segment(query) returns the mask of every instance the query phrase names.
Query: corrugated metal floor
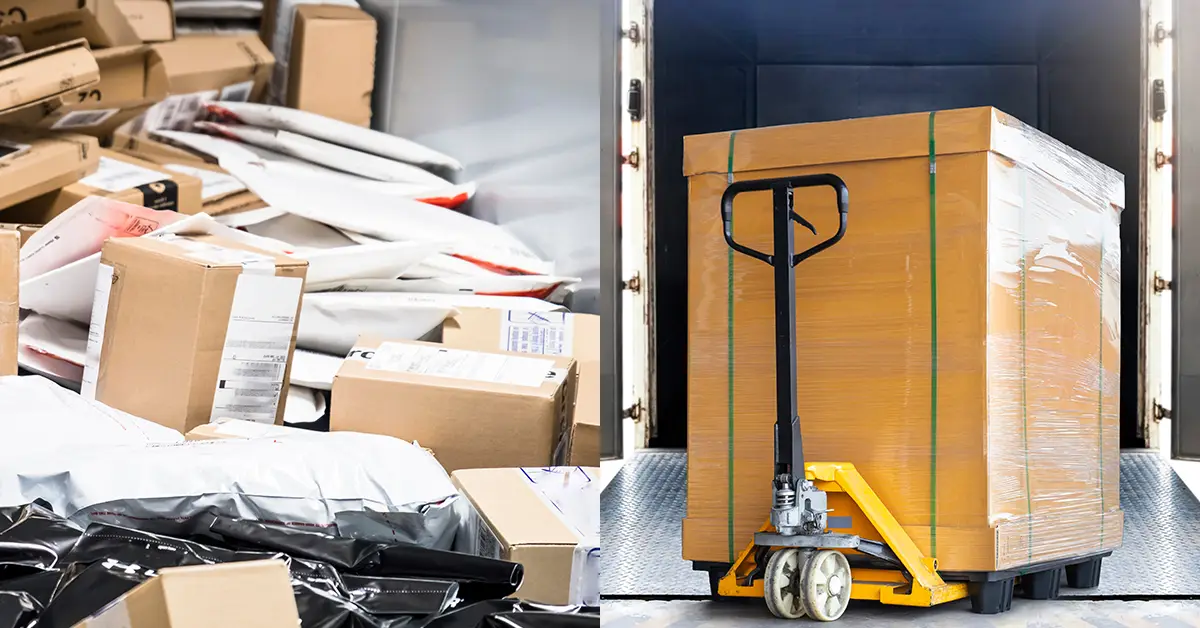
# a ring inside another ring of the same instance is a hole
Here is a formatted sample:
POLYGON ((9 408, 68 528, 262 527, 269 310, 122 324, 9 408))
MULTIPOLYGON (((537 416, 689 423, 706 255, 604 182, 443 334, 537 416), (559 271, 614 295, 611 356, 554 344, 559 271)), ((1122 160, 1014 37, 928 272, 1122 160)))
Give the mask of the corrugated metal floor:
MULTIPOLYGON (((706 574, 694 571, 681 557, 680 523, 686 511, 686 451, 647 451, 627 463, 602 494, 601 513, 604 548, 601 589, 606 598, 706 597, 710 593, 706 574)), ((1121 453, 1121 502, 1126 516, 1124 546, 1104 562, 1100 588, 1092 590, 1063 590, 1063 596, 1089 599, 1170 598, 1200 597, 1200 503, 1165 461, 1155 452, 1129 451, 1121 453)), ((1013 608, 1029 603, 1019 599, 1013 608)))

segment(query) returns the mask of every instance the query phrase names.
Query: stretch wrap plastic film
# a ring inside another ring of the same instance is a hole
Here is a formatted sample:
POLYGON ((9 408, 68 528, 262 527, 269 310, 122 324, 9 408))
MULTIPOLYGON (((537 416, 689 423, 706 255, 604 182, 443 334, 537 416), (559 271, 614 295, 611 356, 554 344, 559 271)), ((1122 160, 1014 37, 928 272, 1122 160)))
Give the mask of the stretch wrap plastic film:
MULTIPOLYGON (((773 280, 770 267, 725 246, 719 211, 721 194, 731 181, 831 172, 849 186, 849 228, 843 241, 796 267, 798 403, 806 461, 853 463, 917 545, 948 571, 987 571, 1016 568, 1109 550, 1120 545, 1123 521, 1118 500, 1120 317, 1120 217, 1124 196, 1123 176, 996 109, 982 108, 747 130, 686 138, 684 171, 689 177, 689 496, 683 548, 688 560, 730 562, 769 516, 776 407, 773 280)), ((733 211, 734 237, 741 243, 768 253, 772 249, 771 193, 740 194, 733 211)), ((798 252, 826 239, 838 228, 834 194, 828 187, 795 190, 795 211, 816 226, 819 236, 796 230, 798 252)), ((862 512, 843 494, 830 495, 832 529, 880 539, 862 512)))

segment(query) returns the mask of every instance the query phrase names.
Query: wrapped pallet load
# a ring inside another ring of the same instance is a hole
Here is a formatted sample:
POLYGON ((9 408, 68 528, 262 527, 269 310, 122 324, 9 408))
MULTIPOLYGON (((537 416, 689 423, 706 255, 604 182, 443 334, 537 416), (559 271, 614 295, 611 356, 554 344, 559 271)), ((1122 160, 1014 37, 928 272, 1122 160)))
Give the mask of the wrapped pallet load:
MULTIPOLYGON (((1120 545, 1124 520, 1118 498, 1120 319, 1119 220, 1125 196, 1122 175, 993 108, 978 108, 708 134, 686 138, 684 168, 689 180, 689 454, 687 515, 683 527, 684 558, 725 564, 735 558, 770 514, 775 382, 772 270, 750 257, 734 254, 723 239, 720 205, 723 191, 733 181, 822 173, 839 175, 848 185, 850 227, 840 244, 796 266, 798 397, 806 461, 852 462, 922 551, 950 572, 995 571, 1102 553, 1120 545)), ((770 252, 772 245, 771 194, 740 194, 734 209, 734 238, 743 245, 770 252)), ((795 211, 814 225, 819 236, 796 229, 796 251, 804 250, 837 232, 838 211, 830 188, 795 189, 795 211)), ((837 520, 863 518, 854 504, 832 503, 837 520)))

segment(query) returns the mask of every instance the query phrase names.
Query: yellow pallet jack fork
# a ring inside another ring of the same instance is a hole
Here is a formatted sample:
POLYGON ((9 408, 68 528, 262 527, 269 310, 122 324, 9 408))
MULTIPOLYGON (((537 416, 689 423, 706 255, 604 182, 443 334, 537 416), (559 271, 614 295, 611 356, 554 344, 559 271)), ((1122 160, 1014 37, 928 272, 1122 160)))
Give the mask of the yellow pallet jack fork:
POLYGON ((848 191, 844 182, 833 174, 822 174, 731 183, 722 195, 721 212, 725 242, 734 250, 769 264, 774 270, 777 410, 775 426, 775 464, 772 484, 773 506, 768 520, 718 583, 718 594, 733 597, 763 597, 772 614, 788 620, 807 616, 820 621, 835 621, 843 615, 851 599, 876 600, 886 604, 927 607, 968 597, 967 583, 946 583, 938 573, 937 558, 926 557, 851 463, 804 462, 798 406, 796 353, 795 265, 839 243, 846 233, 848 218, 848 191), (816 234, 816 228, 793 210, 795 188, 830 186, 836 192, 839 227, 835 235, 800 253, 795 253, 794 221, 816 234), (767 191, 773 193, 773 254, 766 254, 735 242, 732 227, 734 198, 741 193, 767 191), (850 516, 829 517, 831 503, 850 516))

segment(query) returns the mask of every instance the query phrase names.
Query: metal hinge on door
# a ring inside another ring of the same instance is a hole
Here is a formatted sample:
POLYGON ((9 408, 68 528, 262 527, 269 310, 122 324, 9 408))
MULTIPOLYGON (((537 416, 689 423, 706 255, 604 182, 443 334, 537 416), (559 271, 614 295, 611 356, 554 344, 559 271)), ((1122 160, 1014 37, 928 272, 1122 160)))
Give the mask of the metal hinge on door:
POLYGON ((1164 407, 1155 400, 1153 408, 1153 419, 1156 421, 1161 421, 1164 419, 1172 419, 1172 411, 1164 407))
POLYGON ((1164 278, 1156 272, 1153 279, 1153 291, 1156 293, 1160 293, 1171 290, 1173 286, 1172 282, 1164 278))
POLYGON ((633 44, 638 44, 641 40, 641 30, 639 24, 636 22, 632 22, 628 25, 627 29, 622 32, 622 35, 626 38, 633 44))
POLYGON ((1158 22, 1155 26, 1153 37, 1153 40, 1156 45, 1161 45, 1167 39, 1173 36, 1173 31, 1167 29, 1163 22, 1158 22))
POLYGON ((622 289, 635 293, 641 293, 641 281, 640 274, 635 274, 630 278, 622 282, 622 289))
POLYGON ((1154 121, 1159 122, 1164 120, 1167 109, 1165 83, 1163 79, 1155 79, 1152 84, 1152 117, 1154 121))
POLYGON ((627 165, 635 169, 640 168, 640 156, 639 151, 635 149, 628 154, 621 156, 621 161, 622 165, 627 165))
POLYGON ((1160 149, 1155 152, 1155 165, 1156 169, 1161 169, 1164 167, 1173 163, 1173 157, 1165 153, 1160 149))
POLYGON ((636 422, 641 421, 643 414, 643 408, 642 401, 640 400, 633 405, 623 410, 623 418, 630 419, 636 422))

